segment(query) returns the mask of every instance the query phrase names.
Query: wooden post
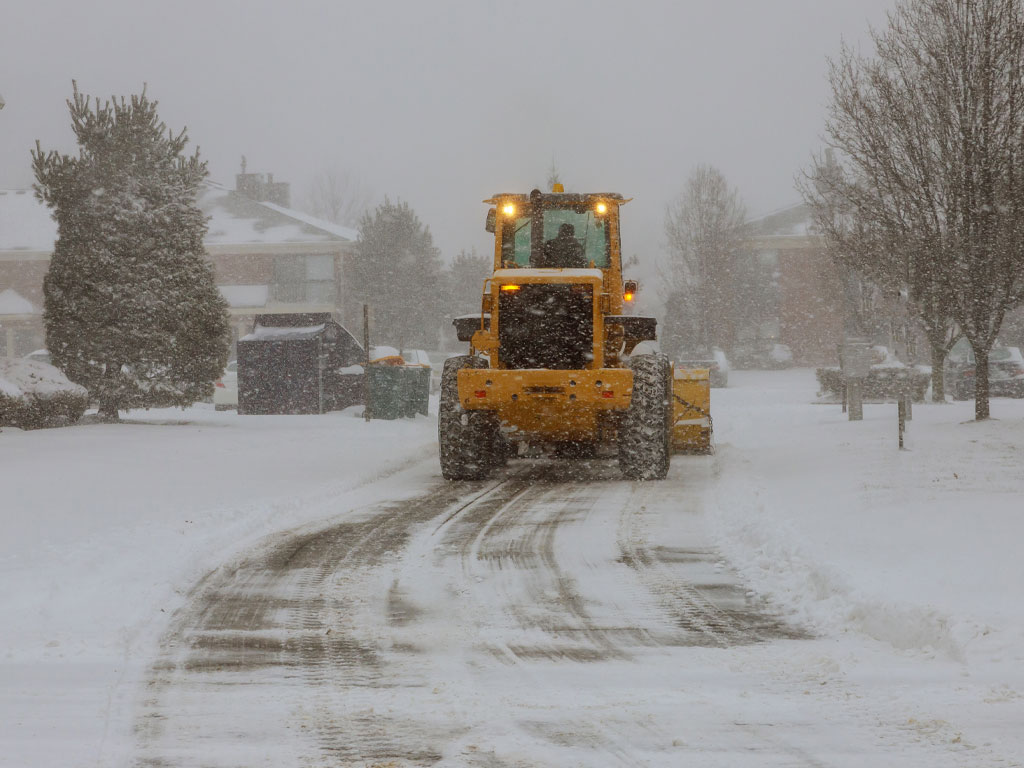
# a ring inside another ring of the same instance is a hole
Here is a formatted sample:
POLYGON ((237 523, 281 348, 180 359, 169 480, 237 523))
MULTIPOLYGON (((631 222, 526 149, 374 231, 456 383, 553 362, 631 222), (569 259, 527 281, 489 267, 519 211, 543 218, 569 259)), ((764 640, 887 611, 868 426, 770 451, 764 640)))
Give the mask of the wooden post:
POLYGON ((364 363, 364 418, 368 423, 372 417, 370 406, 369 373, 370 352, 369 317, 369 305, 364 303, 363 308, 363 335, 365 356, 364 363))
POLYGON ((863 380, 859 378, 852 378, 847 381, 848 403, 848 421, 858 421, 863 419, 863 390, 862 388, 863 380))

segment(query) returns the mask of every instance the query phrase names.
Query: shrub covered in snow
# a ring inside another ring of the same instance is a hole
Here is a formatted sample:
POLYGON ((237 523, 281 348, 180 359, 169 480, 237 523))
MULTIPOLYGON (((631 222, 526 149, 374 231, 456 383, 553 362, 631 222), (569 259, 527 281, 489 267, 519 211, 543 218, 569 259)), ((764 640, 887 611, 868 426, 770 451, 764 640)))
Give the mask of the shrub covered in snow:
POLYGON ((13 426, 29 429, 75 423, 82 416, 88 405, 88 394, 85 388, 71 382, 59 369, 42 362, 23 358, 10 360, 0 359, 0 426, 13 426))
MULTIPOLYGON (((909 386, 912 400, 918 402, 923 401, 930 381, 930 368, 923 366, 908 366, 898 360, 884 347, 874 347, 872 351, 873 361, 863 385, 863 397, 868 400, 895 400, 904 389, 909 386)), ((842 398, 844 380, 840 368, 836 367, 816 368, 820 396, 837 399, 842 398)))

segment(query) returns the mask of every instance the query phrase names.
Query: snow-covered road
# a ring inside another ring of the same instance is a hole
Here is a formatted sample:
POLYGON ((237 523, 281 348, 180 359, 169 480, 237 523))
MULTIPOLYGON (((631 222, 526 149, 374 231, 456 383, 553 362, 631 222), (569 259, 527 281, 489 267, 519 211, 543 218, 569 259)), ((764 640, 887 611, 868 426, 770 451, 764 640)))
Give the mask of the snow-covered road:
MULTIPOLYGON (((0 602, 6 659, 0 659, 0 765, 279 766, 679 766, 1021 766, 1024 710, 1024 614, 1019 606, 1024 570, 1014 552, 1023 532, 1019 514, 1022 403, 998 401, 1006 419, 984 425, 964 424, 970 404, 916 408, 909 453, 895 453, 891 406, 868 406, 864 423, 849 424, 834 407, 812 405, 813 378, 796 372, 733 374, 737 385, 713 395, 720 450, 713 456, 676 457, 667 482, 635 484, 621 480, 613 461, 517 461, 485 483, 444 483, 438 476, 429 421, 369 425, 345 416, 274 421, 192 412, 184 425, 91 426, 14 436, 16 443, 59 447, 86 440, 130 465, 123 432, 138 429, 138 444, 181 469, 246 440, 250 450, 229 461, 232 471, 249 477, 234 508, 217 506, 228 480, 177 491, 184 514, 164 518, 177 493, 151 501, 137 529, 93 506, 92 534, 76 540, 22 522, 25 542, 50 540, 31 557, 11 546, 0 560, 5 581, 18 593, 0 602), (199 455, 175 454, 168 441, 192 445, 199 455), (348 471, 324 479, 343 454, 348 471), (166 540, 177 526, 190 545, 166 540), (121 596, 99 591, 120 584, 121 596)), ((46 487, 18 497, 58 521, 62 489, 46 487)))
MULTIPOLYGON (((486 765, 672 764, 709 746, 693 719, 700 702, 690 697, 693 676, 704 676, 701 648, 723 649, 803 636, 745 593, 712 549, 699 520, 699 498, 683 513, 676 507, 682 484, 635 485, 621 481, 613 464, 521 464, 489 483, 440 484, 401 504, 379 505, 324 526, 287 533, 204 580, 173 624, 154 669, 139 725, 141 763, 157 765, 313 764, 333 760, 486 765), (672 541, 650 540, 649 521, 668 508, 689 519, 672 541)), ((724 738, 714 747, 724 764, 771 765, 807 749, 800 736, 769 739, 752 723, 723 722, 724 738)), ((677 473, 698 497, 709 478, 713 459, 696 459, 677 473)))

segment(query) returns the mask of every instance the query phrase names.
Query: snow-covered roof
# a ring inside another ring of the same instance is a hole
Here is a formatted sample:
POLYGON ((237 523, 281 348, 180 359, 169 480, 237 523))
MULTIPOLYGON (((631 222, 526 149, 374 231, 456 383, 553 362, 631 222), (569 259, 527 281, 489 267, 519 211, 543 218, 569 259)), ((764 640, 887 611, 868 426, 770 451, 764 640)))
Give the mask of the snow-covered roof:
POLYGON ((344 240, 355 241, 360 237, 358 231, 296 210, 286 208, 270 202, 265 202, 261 205, 299 220, 315 228, 329 232, 344 240))
POLYGON ((210 218, 205 244, 226 244, 355 241, 358 235, 351 230, 272 203, 251 200, 216 182, 204 182, 198 201, 199 206, 210 218))
POLYGON ((0 291, 0 315, 40 314, 30 301, 26 299, 13 289, 8 288, 4 290, 0 291))
POLYGON ((46 206, 38 201, 31 190, 0 190, 0 250, 52 251, 57 234, 57 226, 46 206))
MULTIPOLYGON (((210 219, 205 244, 212 245, 355 242, 358 232, 275 204, 251 200, 218 183, 205 181, 198 198, 199 207, 210 219)), ((47 206, 37 200, 31 190, 0 190, 0 251, 52 251, 57 235, 57 226, 47 206)))
POLYGON ((243 337, 240 341, 275 340, 285 340, 314 338, 325 330, 325 324, 321 324, 309 326, 265 326, 257 324, 254 328, 253 332, 243 337))
POLYGON ((780 208, 758 217, 749 219, 745 224, 748 234, 754 237, 805 237, 814 235, 811 229, 813 223, 809 207, 803 203, 799 203, 780 208))

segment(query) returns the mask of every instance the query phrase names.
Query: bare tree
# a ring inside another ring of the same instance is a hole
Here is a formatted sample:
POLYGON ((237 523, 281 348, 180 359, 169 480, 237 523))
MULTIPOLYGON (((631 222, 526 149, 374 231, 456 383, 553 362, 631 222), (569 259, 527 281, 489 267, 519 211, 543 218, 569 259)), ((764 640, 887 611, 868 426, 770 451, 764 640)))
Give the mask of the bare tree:
POLYGON ((833 152, 828 152, 816 161, 811 172, 798 184, 811 208, 817 229, 825 237, 827 249, 840 268, 847 302, 846 333, 850 336, 865 336, 873 320, 863 301, 864 292, 881 292, 894 304, 899 295, 908 298, 908 310, 924 332, 929 344, 932 369, 932 395, 935 402, 945 402, 943 365, 950 349, 962 336, 954 319, 946 284, 939 276, 941 263, 935 258, 931 238, 914 233, 914 212, 908 213, 890 201, 890 207, 878 204, 878 193, 864 182, 856 170, 847 171, 837 163, 833 152))
POLYGON ((734 332, 733 274, 737 256, 743 244, 742 227, 747 214, 735 189, 730 189, 723 174, 715 167, 702 165, 692 171, 682 192, 666 209, 665 230, 670 256, 667 275, 669 300, 666 312, 666 328, 692 329, 698 343, 706 349, 714 345, 731 348, 734 332))
POLYGON ((364 213, 371 207, 375 197, 373 190, 363 182, 360 175, 336 165, 324 167, 313 179, 304 200, 304 207, 312 214, 325 220, 351 227, 356 227, 364 213))
POLYGON ((841 153, 841 165, 830 169, 818 160, 803 190, 835 256, 891 290, 907 287, 935 351, 951 344, 949 316, 968 339, 976 356, 976 419, 989 417, 988 357, 1007 311, 1020 301, 1024 271, 1024 12, 1021 0, 908 0, 891 13, 887 29, 873 34, 877 55, 871 60, 846 49, 830 69, 832 100, 827 128, 828 144, 841 153))

